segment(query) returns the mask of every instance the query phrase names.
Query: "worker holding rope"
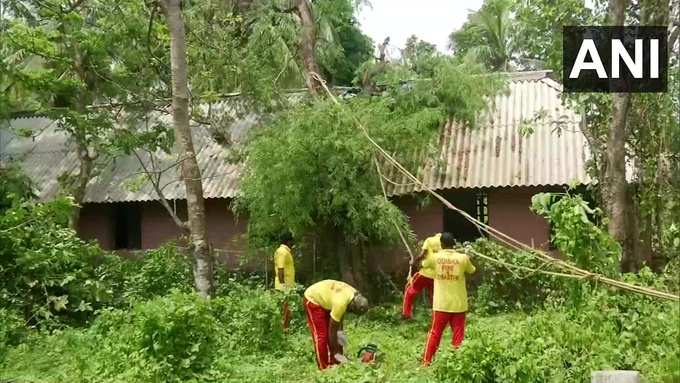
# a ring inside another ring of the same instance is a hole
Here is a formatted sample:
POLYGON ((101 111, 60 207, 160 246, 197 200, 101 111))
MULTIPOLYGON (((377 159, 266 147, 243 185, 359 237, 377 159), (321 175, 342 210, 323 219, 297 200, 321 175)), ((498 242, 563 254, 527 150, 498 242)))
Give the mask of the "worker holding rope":
POLYGON ((446 326, 450 325, 452 329, 452 347, 458 348, 464 339, 465 319, 468 308, 465 274, 474 273, 476 269, 467 255, 458 252, 452 249, 455 244, 454 236, 450 233, 446 232, 441 234, 441 242, 442 250, 438 252, 432 257, 425 260, 424 266, 435 267, 434 293, 431 329, 428 334, 423 360, 423 365, 428 366, 431 362, 439 346, 442 334, 446 326))
POLYGON ((416 296, 427 288, 430 301, 432 304, 434 277, 435 271, 431 264, 427 261, 431 259, 434 254, 441 250, 440 238, 441 234, 439 233, 426 239, 423 243, 421 254, 417 259, 411 261, 410 267, 419 266, 420 270, 413 275, 409 277, 405 288, 402 312, 402 319, 407 320, 412 319, 413 307, 416 296))

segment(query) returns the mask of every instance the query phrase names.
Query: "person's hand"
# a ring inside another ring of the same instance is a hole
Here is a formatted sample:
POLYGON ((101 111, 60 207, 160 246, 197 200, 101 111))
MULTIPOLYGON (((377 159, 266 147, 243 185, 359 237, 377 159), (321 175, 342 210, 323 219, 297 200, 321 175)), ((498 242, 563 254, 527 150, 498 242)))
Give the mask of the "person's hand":
POLYGON ((340 363, 344 363, 349 362, 349 359, 342 354, 340 353, 336 353, 334 356, 335 360, 339 362, 340 363))
POLYGON ((337 332, 337 334, 338 344, 342 347, 346 347, 347 345, 347 337, 343 330, 341 330, 337 332))

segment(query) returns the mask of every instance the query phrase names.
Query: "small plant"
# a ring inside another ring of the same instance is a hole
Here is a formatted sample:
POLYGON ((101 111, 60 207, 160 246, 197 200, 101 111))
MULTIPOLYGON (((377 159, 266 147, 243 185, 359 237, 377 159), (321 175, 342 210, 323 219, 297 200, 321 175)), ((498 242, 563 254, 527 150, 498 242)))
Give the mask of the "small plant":
POLYGON ((532 197, 532 210, 538 214, 547 218, 552 226, 554 232, 551 239, 560 251, 564 255, 579 266, 595 272, 607 275, 616 274, 617 265, 621 252, 619 244, 602 228, 593 223, 590 217, 598 217, 602 215, 600 208, 592 208, 580 195, 541 193, 532 197))
POLYGON ((194 294, 183 294, 178 291, 173 291, 167 296, 158 298, 136 305, 128 312, 116 310, 103 312, 91 329, 91 335, 100 343, 101 349, 98 359, 111 361, 98 367, 97 375, 110 376, 130 375, 129 379, 170 382, 187 380, 207 370, 213 361, 220 334, 218 322, 212 314, 208 301, 194 294))

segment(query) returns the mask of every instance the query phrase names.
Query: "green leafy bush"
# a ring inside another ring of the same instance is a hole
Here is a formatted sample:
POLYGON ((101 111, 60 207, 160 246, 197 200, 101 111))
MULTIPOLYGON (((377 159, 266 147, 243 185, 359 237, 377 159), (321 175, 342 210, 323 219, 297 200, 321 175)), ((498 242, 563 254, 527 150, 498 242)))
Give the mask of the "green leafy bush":
POLYGON ((23 313, 29 323, 53 326, 67 324, 81 324, 91 318, 93 310, 106 305, 110 297, 110 290, 105 282, 97 278, 95 272, 95 264, 105 256, 100 248, 92 243, 85 242, 78 238, 75 232, 67 226, 73 203, 66 199, 59 199, 48 203, 39 203, 23 201, 8 209, 0 217, 0 270, 3 276, 0 281, 1 305, 7 307, 11 307, 23 313))
POLYGON ((24 174, 16 164, 12 164, 8 167, 0 168, 0 213, 1 213, 13 206, 17 205, 22 201, 29 200, 34 197, 33 189, 33 185, 29 177, 24 174))
POLYGON ((212 314, 209 302, 194 294, 184 294, 174 291, 168 295, 135 305, 130 311, 108 310, 101 313, 90 330, 90 334, 98 345, 97 365, 93 368, 95 376, 113 377, 138 381, 156 381, 161 382, 184 381, 202 373, 210 366, 215 356, 215 350, 220 336, 218 322, 212 314))
POLYGON ((591 371, 606 369, 631 369, 641 371, 647 382, 670 382, 680 380, 680 351, 676 342, 680 332, 674 319, 680 314, 676 304, 656 301, 627 293, 613 293, 602 290, 593 290, 589 299, 581 306, 568 309, 557 307, 538 312, 528 317, 513 314, 485 320, 486 326, 472 325, 466 335, 466 340, 460 350, 443 352, 433 364, 434 374, 439 381, 456 382, 586 382, 591 371))
POLYGON ((23 337, 27 331, 22 317, 18 312, 8 309, 0 307, 0 362, 3 358, 4 354, 9 347, 16 346, 23 337))
POLYGON ((133 261, 132 272, 126 275, 126 284, 124 288, 124 295, 128 298, 144 300, 159 296, 165 295, 173 289, 184 292, 192 292, 193 285, 191 261, 187 256, 178 249, 175 243, 170 242, 157 249, 146 251, 140 261, 133 261))
MULTIPOLYGON (((509 269, 502 265, 472 255, 472 260, 477 268, 478 277, 473 276, 475 282, 472 291, 471 305, 476 312, 489 314, 494 313, 512 311, 518 309, 530 310, 541 307, 546 298, 553 294, 560 294, 567 281, 557 280, 552 277, 525 270, 509 269)), ((533 269, 542 269, 544 265, 535 257, 525 252, 513 251, 493 241, 481 238, 469 245, 475 251, 510 264, 519 265, 533 269)))
POLYGON ((602 216, 600 208, 591 208, 587 202, 579 195, 542 193, 532 196, 532 210, 548 219, 553 228, 554 232, 551 239, 561 253, 577 265, 591 271, 607 275, 616 274, 621 250, 619 244, 602 228, 593 223, 589 216, 602 216))
MULTIPOLYGON (((224 327, 230 330, 224 334, 224 341, 229 349, 236 350, 243 354, 255 353, 266 351, 281 351, 281 346, 284 342, 284 334, 282 330, 282 304, 286 294, 273 290, 265 290, 261 287, 249 288, 233 283, 229 292, 225 295, 212 300, 211 305, 212 312, 224 327)), ((292 327, 299 327, 301 310, 298 303, 301 298, 294 293, 290 293, 287 298, 292 312, 298 314, 293 317, 292 327)))

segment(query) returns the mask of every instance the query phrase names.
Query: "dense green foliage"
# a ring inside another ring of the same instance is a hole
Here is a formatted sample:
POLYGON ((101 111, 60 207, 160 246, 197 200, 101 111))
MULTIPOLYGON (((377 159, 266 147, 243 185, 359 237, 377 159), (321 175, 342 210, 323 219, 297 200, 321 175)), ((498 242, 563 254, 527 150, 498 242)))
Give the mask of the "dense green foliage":
POLYGON ((603 1, 594 1, 589 4, 582 0, 555 1, 547 0, 486 0, 480 9, 469 14, 467 22, 461 27, 450 34, 450 46, 456 55, 475 55, 491 69, 508 71, 548 69, 560 74, 562 70, 562 26, 598 24, 598 20, 603 14, 603 1))
MULTIPOLYGON (((0 379, 16 379, 30 381, 55 381, 158 382, 167 381, 290 382, 304 380, 324 382, 587 382, 591 370, 614 368, 641 370, 646 382, 673 382, 680 378, 678 346, 675 341, 680 334, 672 322, 680 313, 676 304, 655 301, 628 294, 596 289, 588 291, 588 298, 582 305, 571 307, 549 306, 530 315, 520 312, 487 317, 475 313, 469 314, 465 341, 459 350, 453 351, 448 345, 447 331, 435 361, 428 370, 419 366, 429 322, 427 310, 419 310, 415 322, 398 323, 398 308, 391 306, 374 308, 363 318, 349 317, 346 325, 350 343, 348 355, 353 355, 364 343, 377 343, 382 353, 381 363, 376 367, 353 363, 321 373, 316 370, 310 336, 303 321, 294 321, 290 332, 284 336, 280 328, 280 295, 259 289, 235 288, 232 294, 208 302, 190 294, 175 293, 146 302, 140 302, 128 311, 106 311, 86 330, 67 330, 53 334, 32 334, 23 345, 11 348, 0 368, 0 379)), ((294 314, 299 318, 302 314, 297 307, 294 314)), ((473 296, 472 305, 479 305, 473 296)))
MULTIPOLYGON (((395 222, 405 230, 405 217, 394 205, 384 200, 374 160, 381 158, 362 133, 360 123, 379 144, 406 164, 412 164, 434 139, 442 122, 449 117, 474 125, 477 112, 486 108, 485 98, 501 90, 505 86, 501 77, 485 74, 480 65, 466 61, 441 58, 431 79, 419 79, 405 86, 389 86, 380 97, 361 95, 348 98, 337 105, 330 100, 303 103, 279 116, 255 135, 246 147, 246 173, 242 182, 237 206, 249 214, 249 233, 252 238, 268 238, 287 228, 298 236, 317 228, 338 228, 353 242, 369 239, 379 242, 392 242, 398 238, 393 226, 395 222)), ((379 81, 394 83, 408 67, 387 67, 379 76, 379 81)))
POLYGON ((145 252, 140 258, 127 259, 115 256, 105 258, 97 268, 97 273, 102 278, 107 280, 115 294, 115 302, 119 305, 133 301, 146 300, 167 294, 170 290, 177 290, 183 292, 191 292, 192 276, 191 264, 185 253, 179 250, 175 242, 170 242, 159 248, 145 252))
MULTIPOLYGON (((674 382, 680 379, 677 318, 679 305, 628 293, 606 290, 592 283, 548 278, 537 273, 509 272, 496 264, 473 258, 480 274, 472 283, 466 340, 461 348, 452 352, 445 337, 432 367, 422 369, 420 360, 429 323, 429 309, 419 308, 414 322, 401 323, 397 305, 375 306, 363 317, 348 316, 345 327, 351 342, 346 354, 353 356, 365 343, 377 343, 382 353, 377 367, 354 362, 320 373, 316 369, 311 341, 300 303, 300 290, 285 294, 265 288, 260 279, 239 280, 225 271, 218 273, 217 296, 208 301, 191 292, 190 260, 173 244, 145 253, 143 257, 128 259, 105 255, 95 246, 75 238, 74 232, 65 226, 70 204, 62 199, 46 205, 22 200, 5 212, 0 223, 3 246, 3 279, 0 313, 0 380, 39 382, 267 382, 271 381, 366 382, 586 382, 592 369, 639 369, 647 382, 674 382), (287 298, 293 312, 291 327, 286 334, 281 329, 282 301, 287 298)), ((585 225, 581 215, 563 213, 583 204, 579 198, 564 196, 545 212, 556 224, 556 236, 573 229, 570 225, 585 225)), ((530 267, 538 266, 528 254, 509 252, 485 239, 470 245, 482 253, 530 267)), ((636 276, 624 275, 627 281, 663 289, 677 289, 673 274, 659 276, 645 270, 636 276)), ((595 236, 577 244, 586 251, 603 238, 595 236)), ((575 262, 590 262, 590 258, 574 257, 575 262)), ((593 223, 579 229, 594 232, 593 223)))
POLYGON ((104 255, 98 246, 80 240, 74 231, 66 227, 72 204, 65 198, 48 203, 39 203, 22 201, 4 212, 0 217, 0 270, 3 276, 0 282, 0 305, 23 313, 26 321, 30 323, 80 323, 91 315, 92 311, 109 299, 111 292, 95 273, 96 260, 104 255))
POLYGON ((604 274, 610 274, 616 271, 621 250, 619 244, 610 237, 603 229, 592 222, 588 215, 599 217, 603 214, 599 208, 592 209, 579 195, 574 196, 559 194, 540 193, 532 197, 532 210, 548 219, 552 226, 554 234, 550 237, 553 244, 571 261, 577 265, 592 271, 604 274))
MULTIPOLYGON (((472 256, 480 271, 471 281, 467 337, 461 349, 450 350, 446 337, 431 368, 419 366, 431 313, 420 307, 415 322, 400 323, 397 305, 374 307, 360 319, 349 314, 345 325, 350 338, 349 357, 366 343, 377 343, 383 353, 377 366, 352 363, 318 373, 298 291, 281 294, 255 277, 244 282, 222 269, 217 272, 216 297, 207 301, 192 292, 191 262, 176 244, 124 258, 105 253, 96 244, 79 239, 67 223, 77 205, 67 197, 44 203, 33 201, 30 181, 10 166, 0 176, 0 381, 57 382, 298 382, 587 382, 592 369, 636 369, 651 383, 680 381, 679 304, 607 289, 592 281, 561 279, 534 271, 518 270, 472 256), (281 331, 281 304, 287 298, 294 314, 289 332, 281 331)), ((356 0, 320 0, 311 2, 317 28, 316 59, 329 83, 347 85, 355 78, 365 89, 358 95, 346 94, 338 106, 328 99, 294 98, 294 105, 281 113, 285 90, 304 84, 300 52, 301 20, 279 0, 184 2, 193 119, 212 122, 214 132, 233 116, 215 119, 197 104, 221 102, 225 93, 238 92, 243 110, 273 112, 274 119, 255 131, 245 150, 246 171, 237 208, 249 214, 251 244, 267 243, 283 230, 291 230, 300 239, 323 229, 344 236, 345 242, 395 243, 394 224, 407 231, 406 216, 383 197, 374 161, 380 157, 362 135, 361 124, 377 142, 410 168, 428 152, 442 121, 450 117, 473 127, 488 98, 504 88, 501 76, 487 74, 476 58, 493 70, 544 67, 560 70, 560 25, 596 20, 603 13, 578 0, 552 1, 488 0, 452 38, 457 57, 443 57, 427 42, 410 37, 401 64, 370 61, 372 43, 356 26, 356 0)), ((80 197, 102 158, 141 150, 172 149, 173 137, 161 124, 139 132, 137 126, 151 110, 166 109, 170 86, 168 32, 156 2, 111 1, 25 0, 0 4, 0 117, 27 111, 51 116, 79 147, 80 179, 61 177, 65 192, 80 197)), ((634 276, 616 271, 620 246, 606 233, 600 211, 574 195, 537 195, 533 202, 534 211, 551 221, 551 240, 566 259, 581 267, 645 286, 677 292, 680 267, 679 176, 678 81, 670 81, 671 93, 633 96, 628 116, 630 129, 626 142, 636 170, 632 204, 651 250, 671 260, 661 275, 644 268, 634 276)), ((593 178, 600 180, 611 106, 608 96, 579 95, 570 100, 587 109, 584 130, 591 145, 593 178)), ((552 269, 528 253, 510 251, 486 239, 465 246, 503 261, 534 269, 552 269)))
MULTIPOLYGON (((563 296, 564 290, 567 284, 550 276, 527 270, 511 269, 500 264, 480 258, 476 258, 472 254, 473 262, 479 271, 472 278, 475 294, 475 310, 481 314, 491 314, 516 310, 531 310, 541 307, 549 296, 563 296)), ((511 251, 495 242, 485 239, 480 239, 469 245, 470 248, 480 253, 509 264, 519 265, 533 270, 542 269, 546 266, 534 256, 526 252, 511 251)))
POLYGON ((21 201, 31 199, 33 196, 32 183, 30 179, 22 173, 17 166, 10 166, 5 168, 0 169, 0 213, 4 213, 5 210, 17 204, 21 201))

